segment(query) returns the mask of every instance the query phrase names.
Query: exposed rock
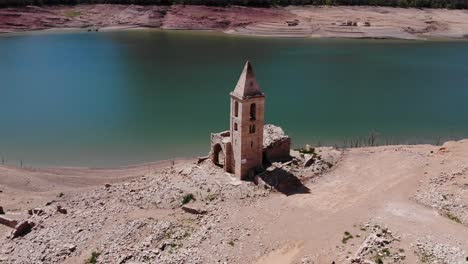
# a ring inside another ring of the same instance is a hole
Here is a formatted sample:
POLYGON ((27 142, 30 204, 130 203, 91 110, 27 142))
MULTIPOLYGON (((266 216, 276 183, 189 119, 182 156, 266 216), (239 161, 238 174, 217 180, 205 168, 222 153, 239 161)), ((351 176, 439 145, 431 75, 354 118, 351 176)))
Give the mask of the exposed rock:
POLYGON ((61 206, 59 205, 56 207, 57 211, 58 212, 62 214, 67 214, 67 210, 61 206))
POLYGON ((435 264, 442 263, 465 263, 466 261, 464 254, 465 252, 460 248, 455 246, 442 244, 437 243, 428 238, 424 238, 417 241, 416 247, 416 252, 422 262, 427 263, 435 264))
POLYGON ((183 168, 180 170, 179 171, 180 174, 183 175, 187 175, 191 174, 192 170, 192 167, 190 166, 186 166, 188 167, 183 168))
POLYGON ((45 213, 43 209, 39 208, 32 208, 34 209, 29 209, 28 212, 29 215, 39 215, 39 216, 44 214, 45 213))
POLYGON ((427 177, 425 181, 421 182, 420 188, 414 196, 415 200, 434 209, 438 210, 440 214, 455 222, 466 225, 468 226, 468 201, 465 197, 464 192, 468 185, 466 179, 468 175, 468 166, 462 164, 459 168, 455 168, 451 171, 447 172, 441 172, 436 174, 432 174, 427 177))
POLYGON ((204 209, 199 205, 192 204, 190 205, 183 205, 181 209, 188 213, 195 214, 206 214, 207 212, 208 211, 204 209))
POLYGON ((306 168, 311 166, 317 159, 318 158, 314 155, 313 155, 311 156, 310 156, 306 158, 304 163, 304 167, 306 167, 306 168))
MULTIPOLYGON (((351 263, 375 263, 374 261, 375 259, 378 263, 382 263, 383 259, 391 259, 393 263, 402 263, 405 258, 405 254, 394 249, 392 244, 394 241, 398 241, 398 238, 394 237, 391 231, 379 225, 371 225, 367 224, 360 229, 362 230, 370 231, 369 234, 359 247, 355 253, 353 258, 351 258, 351 263)), ((345 232, 345 236, 342 242, 346 244, 346 240, 354 237, 349 233, 345 232)))
POLYGON ((75 251, 76 249, 76 245, 70 244, 64 246, 71 252, 75 251))
POLYGON ((306 144, 304 149, 306 152, 310 152, 309 153, 313 151, 314 149, 311 145, 307 144, 306 144))
POLYGON ((198 157, 197 162, 198 165, 205 161, 205 160, 209 159, 209 156, 206 156, 202 157, 198 157))
POLYGON ((23 236, 29 233, 35 225, 35 223, 30 221, 22 221, 15 226, 15 231, 14 229, 10 236, 12 239, 18 237, 23 236))
POLYGON ((51 205, 51 204, 56 202, 56 200, 51 200, 53 201, 46 202, 45 206, 46 205, 47 206, 51 205))

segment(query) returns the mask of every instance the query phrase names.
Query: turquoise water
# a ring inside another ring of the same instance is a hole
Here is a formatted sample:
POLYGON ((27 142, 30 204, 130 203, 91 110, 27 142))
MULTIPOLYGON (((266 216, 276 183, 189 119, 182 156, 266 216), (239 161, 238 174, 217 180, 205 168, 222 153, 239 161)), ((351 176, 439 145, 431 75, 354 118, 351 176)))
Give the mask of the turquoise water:
POLYGON ((209 152, 209 132, 227 129, 229 124, 229 93, 234 87, 246 59, 251 59, 259 82, 266 95, 266 122, 280 125, 292 136, 294 145, 313 144, 342 144, 344 140, 368 135, 370 131, 377 131, 382 142, 419 143, 423 142, 434 143, 440 138, 468 137, 468 42, 431 42, 372 40, 319 40, 242 38, 223 35, 188 32, 129 31, 122 32, 25 35, 0 37, 0 154, 10 164, 17 164, 21 160, 28 166, 111 166, 199 155, 209 152))

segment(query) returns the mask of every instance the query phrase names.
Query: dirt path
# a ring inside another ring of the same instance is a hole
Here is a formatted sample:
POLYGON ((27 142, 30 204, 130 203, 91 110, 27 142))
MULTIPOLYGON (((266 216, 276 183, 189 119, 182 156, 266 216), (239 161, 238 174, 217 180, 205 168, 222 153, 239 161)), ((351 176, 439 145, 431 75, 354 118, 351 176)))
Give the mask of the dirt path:
MULTIPOLYGON (((361 243, 355 243, 343 250, 341 240, 345 231, 355 234, 361 232, 357 227, 362 223, 369 221, 383 224, 403 237, 400 247, 408 249, 421 238, 429 236, 441 243, 455 244, 468 252, 468 228, 441 216, 436 210, 428 208, 415 202, 411 198, 428 168, 428 161, 433 166, 437 166, 441 157, 429 157, 430 150, 434 150, 435 146, 416 146, 412 147, 382 147, 347 151, 344 159, 335 170, 318 182, 307 185, 312 193, 289 196, 279 195, 273 198, 242 209, 230 218, 230 224, 251 225, 253 220, 255 228, 260 237, 249 242, 255 244, 259 241, 271 241, 266 254, 259 260, 273 258, 279 254, 277 250, 298 243, 303 244, 299 253, 284 253, 290 260, 281 263, 296 263, 306 254, 321 263, 341 262, 346 260, 347 252, 355 252, 361 243)), ((417 256, 407 251, 407 263, 416 263, 417 256)), ((468 152, 463 152, 461 159, 468 161, 468 152)), ((256 255, 251 249, 246 248, 246 255, 256 255)))

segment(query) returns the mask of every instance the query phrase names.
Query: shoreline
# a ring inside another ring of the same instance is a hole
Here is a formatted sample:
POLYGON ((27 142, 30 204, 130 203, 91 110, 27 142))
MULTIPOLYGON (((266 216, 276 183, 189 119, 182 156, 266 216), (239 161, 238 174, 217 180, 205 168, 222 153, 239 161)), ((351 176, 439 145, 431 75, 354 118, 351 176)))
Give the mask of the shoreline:
POLYGON ((414 39, 391 37, 376 37, 372 36, 362 37, 348 37, 338 36, 316 37, 277 36, 273 35, 268 36, 258 35, 242 35, 221 30, 209 29, 165 29, 148 27, 134 26, 129 26, 117 27, 111 26, 113 27, 105 27, 101 28, 97 31, 88 31, 87 29, 79 28, 55 28, 7 32, 0 32, 0 38, 5 37, 31 36, 38 35, 70 34, 102 33, 123 32, 128 32, 135 31, 142 32, 146 31, 151 32, 163 32, 172 33, 181 32, 193 34, 210 34, 216 36, 220 36, 236 38, 254 38, 277 39, 291 39, 316 40, 371 40, 382 41, 429 42, 464 42, 468 41, 468 38, 432 37, 422 39, 414 39))
POLYGON ((388 7, 310 6, 297 6, 266 8, 255 8, 234 6, 230 7, 186 6, 168 6, 105 5, 93 5, 62 6, 9 8, 0 9, 0 36, 13 36, 27 34, 40 34, 49 33, 54 34, 67 33, 106 32, 140 30, 210 32, 226 36, 247 37, 314 39, 368 39, 440 41, 462 41, 468 39, 468 12, 464 10, 397 8, 388 7))
MULTIPOLYGON (((21 167, 16 165, 5 164, 0 166, 0 171, 5 170, 22 172, 57 173, 69 174, 80 173, 94 173, 99 172, 106 173, 122 171, 136 171, 145 170, 149 168, 154 169, 159 169, 183 163, 191 162, 195 162, 200 158, 204 158, 208 156, 208 152, 206 156, 180 157, 175 157, 171 159, 167 159, 138 163, 122 165, 95 167, 89 166, 69 166, 65 165, 49 166, 25 166, 21 167)), ((460 138, 462 139, 442 141, 440 145, 427 143, 413 144, 403 144, 361 145, 354 147, 355 146, 339 147, 330 145, 316 146, 318 148, 334 148, 343 150, 362 149, 374 149, 388 147, 406 148, 417 147, 440 147, 446 144, 468 141, 468 138, 460 138)), ((291 152, 297 151, 297 149, 291 148, 291 152)))

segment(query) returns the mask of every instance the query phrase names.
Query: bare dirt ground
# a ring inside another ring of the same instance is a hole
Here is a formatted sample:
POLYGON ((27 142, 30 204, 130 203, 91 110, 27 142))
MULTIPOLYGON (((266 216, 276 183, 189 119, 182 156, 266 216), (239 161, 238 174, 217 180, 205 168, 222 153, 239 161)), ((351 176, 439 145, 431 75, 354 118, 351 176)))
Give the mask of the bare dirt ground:
POLYGON ((468 10, 463 10, 398 8, 380 7, 346 7, 294 6, 282 8, 252 8, 235 6, 227 7, 185 6, 179 5, 165 6, 107 5, 79 5, 75 6, 65 6, 9 8, 0 9, 0 33, 6 33, 37 30, 66 30, 89 31, 141 28, 172 29, 201 30, 213 30, 238 35, 273 37, 326 38, 334 37, 347 38, 386 38, 409 39, 463 39, 468 37, 468 10))
POLYGON ((9 227, 0 227, 0 263, 83 263, 95 253, 98 263, 331 263, 468 263, 468 139, 456 142, 447 142, 442 147, 429 145, 372 147, 340 150, 332 148, 319 148, 315 150, 315 162, 309 167, 303 167, 308 156, 294 151, 295 162, 282 164, 272 164, 256 183, 239 181, 209 162, 186 161, 150 167, 146 166, 102 171, 89 169, 54 169, 37 171, 9 168, 0 168, 0 206, 4 207, 7 218, 27 220, 36 223, 30 232, 14 238, 9 227), (25 210, 37 208, 30 216, 25 210))

